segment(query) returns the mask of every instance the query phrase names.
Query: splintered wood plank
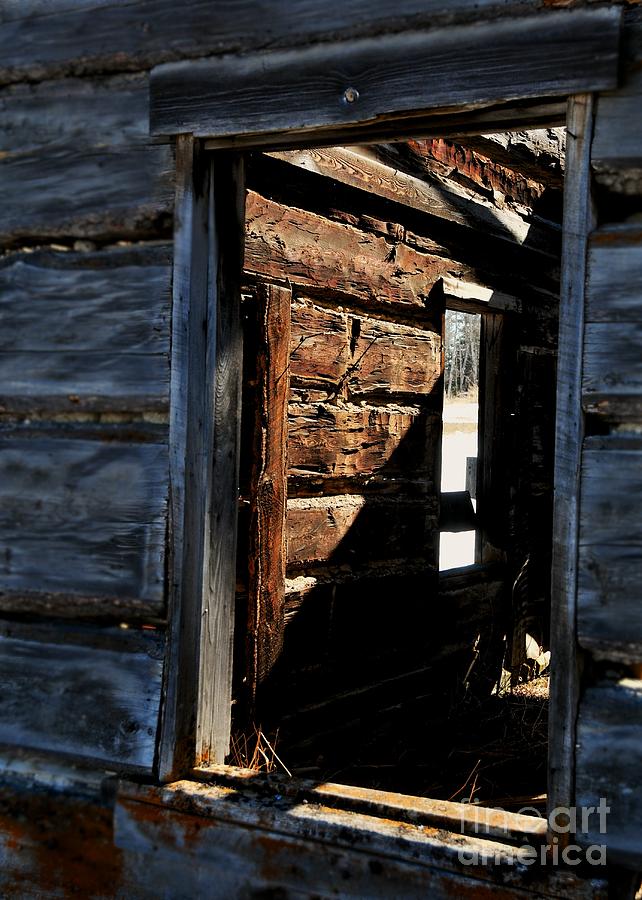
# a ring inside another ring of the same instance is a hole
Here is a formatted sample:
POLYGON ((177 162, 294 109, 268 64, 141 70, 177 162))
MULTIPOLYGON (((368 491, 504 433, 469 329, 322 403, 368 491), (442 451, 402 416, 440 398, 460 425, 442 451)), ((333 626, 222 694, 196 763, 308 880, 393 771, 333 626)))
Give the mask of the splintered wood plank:
POLYGON ((289 453, 289 473, 291 477, 310 476, 324 478, 370 475, 407 475, 433 477, 432 465, 439 445, 440 420, 438 415, 419 408, 393 409, 353 406, 290 404, 289 453))
POLYGON ((556 662, 551 679, 549 723, 549 802, 552 807, 572 805, 574 794, 575 750, 575 724, 579 693, 579 671, 576 627, 580 466, 584 424, 581 403, 582 356, 588 235, 593 227, 590 169, 590 146, 593 127, 593 98, 581 95, 569 99, 567 127, 567 146, 558 361, 556 416, 557 420, 554 475, 555 493, 553 524, 552 600, 551 651, 556 662))
POLYGON ((16 747, 34 749, 89 759, 100 764, 151 771, 153 767, 160 700, 164 644, 157 634, 150 632, 135 633, 118 629, 74 631, 50 628, 42 635, 33 634, 28 626, 4 626, 0 635, 0 742, 16 747))
POLYGON ((12 435, 0 439, 0 552, 3 562, 0 572, 0 610, 40 610, 56 616, 92 615, 96 616, 161 615, 164 610, 164 578, 168 467, 168 453, 166 444, 123 444, 111 440, 95 441, 60 438, 29 438, 12 435))
POLYGON ((118 411, 166 410, 168 403, 169 361, 169 291, 171 272, 167 248, 148 248, 141 251, 115 250, 89 254, 44 252, 9 256, 0 267, 0 408, 4 411, 65 410, 118 411))
POLYGON ((617 51, 620 11, 615 9, 564 11, 450 28, 382 35, 377 38, 338 43, 317 44, 305 48, 244 57, 242 67, 235 57, 172 63, 158 67, 151 76, 151 123, 153 134, 192 132, 201 136, 251 136, 259 144, 269 132, 306 131, 375 121, 403 113, 533 97, 543 97, 613 87, 617 82, 617 51))
POLYGON ((366 233, 348 225, 338 224, 316 214, 278 204, 250 191, 247 205, 245 270, 271 279, 288 280, 293 284, 351 294, 376 306, 396 304, 424 314, 430 305, 429 294, 437 279, 453 266, 449 260, 418 252, 403 244, 396 246, 393 253, 390 243, 383 238, 366 233))
POLYGON ((574 802, 579 814, 583 810, 606 805, 609 811, 601 816, 595 811, 589 816, 587 833, 582 833, 581 823, 578 823, 578 841, 590 845, 607 845, 609 861, 618 862, 639 871, 642 867, 642 848, 639 837, 642 824, 642 681, 635 679, 624 679, 617 682, 604 681, 588 689, 582 697, 577 730, 578 749, 577 784, 574 802))
POLYGON ((642 572, 642 530, 639 513, 639 497, 642 490, 642 441, 637 437, 592 438, 587 441, 583 456, 580 533, 580 567, 578 591, 578 635, 580 644, 605 658, 637 663, 642 661, 642 609, 639 601, 642 572))
POLYGON ((335 497, 289 499, 287 509, 288 561, 290 572, 313 565, 342 565, 348 563, 415 558, 425 559, 427 565, 435 565, 434 552, 434 532, 439 527, 436 497, 429 497, 411 502, 395 498, 379 500, 358 495, 343 495, 335 497))
POLYGON ((162 216, 170 214, 173 189, 173 160, 170 146, 150 143, 147 128, 147 75, 138 75, 99 81, 79 79, 20 86, 3 93, 0 101, 5 125, 0 143, 0 189, 3 199, 3 215, 0 227, 0 241, 16 243, 26 237, 54 238, 60 236, 82 239, 145 235, 156 236, 162 216))
POLYGON ((266 284, 258 289, 259 323, 257 373, 258 393, 252 475, 250 486, 250 535, 248 559, 249 574, 248 595, 248 630, 249 692, 254 696, 258 683, 268 675, 279 655, 283 643, 286 548, 287 455, 288 419, 291 290, 266 284))

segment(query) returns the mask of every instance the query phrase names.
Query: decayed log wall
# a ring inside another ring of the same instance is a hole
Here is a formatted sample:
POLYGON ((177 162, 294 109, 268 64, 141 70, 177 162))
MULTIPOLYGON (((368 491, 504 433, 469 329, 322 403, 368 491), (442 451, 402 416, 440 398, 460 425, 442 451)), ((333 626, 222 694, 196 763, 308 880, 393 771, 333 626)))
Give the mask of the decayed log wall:
MULTIPOLYGON (((538 183, 491 159, 451 143, 435 141, 377 148, 376 157, 342 150, 254 157, 249 168, 246 239, 246 334, 243 495, 251 514, 241 517, 241 546, 250 548, 250 566, 239 556, 240 597, 250 594, 251 641, 239 640, 237 673, 250 672, 241 694, 260 683, 253 717, 267 729, 280 727, 279 740, 295 760, 326 733, 354 726, 358 707, 361 725, 387 706, 405 706, 418 693, 425 695, 458 660, 461 673, 469 667, 473 643, 498 613, 509 620, 510 583, 527 555, 550 535, 557 282, 559 266, 561 184, 545 185, 546 165, 538 183), (487 416, 501 450, 496 496, 488 497, 490 532, 500 570, 468 580, 468 594, 459 581, 439 584, 437 569, 439 526, 439 460, 443 382, 441 336, 444 305, 442 279, 454 278, 513 294, 515 310, 504 317, 502 355, 496 358, 498 387, 491 401, 502 405, 487 416), (291 293, 287 363, 272 331, 278 378, 289 380, 287 444, 287 511, 271 493, 272 524, 287 512, 282 533, 263 540, 272 553, 287 547, 285 591, 278 597, 282 569, 257 574, 256 522, 266 521, 264 500, 254 515, 252 490, 261 490, 250 470, 261 456, 268 429, 280 430, 275 395, 264 392, 267 345, 264 321, 271 318, 270 284, 291 293), (397 171, 417 180, 415 197, 425 190, 446 199, 418 208, 404 195, 397 171), (255 604, 264 604, 270 620, 261 639, 255 604), (533 211, 547 192, 546 217, 533 211)), ((243 727, 242 706, 237 709, 238 726, 243 727)))

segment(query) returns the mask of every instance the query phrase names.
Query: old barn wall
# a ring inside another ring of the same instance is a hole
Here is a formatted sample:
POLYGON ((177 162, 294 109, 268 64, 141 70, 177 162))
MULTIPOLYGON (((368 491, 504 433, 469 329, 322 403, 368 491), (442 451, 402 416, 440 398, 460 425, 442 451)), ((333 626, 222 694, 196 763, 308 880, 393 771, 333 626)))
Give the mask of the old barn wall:
MULTIPOLYGON (((158 882, 169 875, 160 863, 152 869, 148 853, 113 850, 112 806, 98 782, 113 768, 152 771, 161 694, 166 606, 167 453, 173 168, 173 146, 148 138, 148 68, 157 62, 253 48, 294 45, 315 40, 543 9, 541 0, 388 4, 348 0, 332 10, 315 2, 271 4, 269 17, 258 16, 255 2, 227 4, 217 9, 189 0, 177 16, 175 3, 46 2, 8 3, 0 14, 0 185, 3 202, 0 279, 0 460, 3 512, 0 516, 0 584, 3 741, 84 759, 98 773, 92 789, 75 786, 70 775, 56 777, 50 755, 37 763, 48 784, 3 775, 2 800, 3 894, 24 897, 60 896, 80 888, 89 896, 146 896, 141 873, 158 882)), ((614 250, 631 260, 635 256, 638 150, 625 150, 637 95, 635 66, 623 90, 611 99, 623 129, 618 151, 595 152, 625 178, 613 190, 633 216, 624 228, 606 226, 594 243, 595 259, 614 231, 614 250)), ((332 298, 309 296, 310 280, 303 279, 295 290, 296 327, 304 334, 307 314, 327 317, 340 332, 350 317, 375 330, 383 320, 363 305, 362 285, 333 285, 351 299, 344 311, 332 298)), ((614 683, 611 675, 589 691, 580 724, 586 736, 608 725, 602 700, 608 687, 634 707, 639 684, 614 683)), ((409 227, 401 243, 362 223, 348 225, 373 246, 380 240, 408 255, 433 249, 421 229, 409 227)), ((434 869, 414 863, 391 863, 396 885, 405 884, 419 868, 417 895, 436 894, 434 869)), ((623 340, 630 353, 636 313, 617 312, 594 325, 622 339, 621 320, 629 323, 623 340)), ((585 464, 618 462, 620 446, 608 441, 587 449, 585 464)), ((626 540, 613 542, 614 553, 636 572, 640 556, 628 530, 626 540)), ((212 886, 210 867, 190 864, 191 886, 212 886)), ((627 645, 626 664, 640 659, 628 631, 614 636, 612 647, 627 645)), ((246 877, 248 891, 279 882, 267 865, 260 877, 246 877)), ((319 892, 344 883, 340 874, 317 873, 319 892)), ((478 888, 459 875, 445 877, 457 889, 479 897, 478 888)), ((635 590, 628 579, 618 597, 628 618, 635 590)), ((638 453, 634 428, 626 426, 625 462, 638 453)), ((588 591, 582 639, 588 648, 591 616, 588 591)), ((308 887, 303 875, 283 887, 293 894, 308 887)), ((293 391, 305 391, 304 358, 293 391)), ((342 337, 336 348, 345 365, 351 358, 342 337)), ((587 380, 587 410, 592 411, 593 382, 587 380)), ((346 379, 347 390, 358 397, 359 382, 346 379)), ((367 848, 365 843, 348 861, 353 866, 367 848)), ((408 320, 408 335, 425 332, 408 320)), ((580 760, 594 752, 580 742, 580 760)), ((616 423, 640 421, 627 412, 616 423)), ((629 145, 639 147, 636 133, 630 130, 629 145)), ((324 209, 308 211, 331 221, 324 209)), ((281 274, 293 278, 283 258, 281 274)))

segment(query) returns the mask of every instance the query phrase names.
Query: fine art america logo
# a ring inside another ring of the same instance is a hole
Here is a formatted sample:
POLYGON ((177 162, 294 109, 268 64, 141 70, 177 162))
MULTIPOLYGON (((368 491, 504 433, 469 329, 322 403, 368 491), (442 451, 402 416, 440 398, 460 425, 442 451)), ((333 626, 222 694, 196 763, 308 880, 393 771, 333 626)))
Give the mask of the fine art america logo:
MULTIPOLYGON (((584 839, 581 845, 573 842, 573 837, 607 833, 607 817, 611 810, 605 798, 601 798, 597 807, 557 807, 548 814, 548 842, 536 847, 526 842, 508 854, 505 845, 500 847, 489 842, 464 846, 458 852, 459 861, 464 865, 477 865, 491 863, 507 865, 556 865, 576 866, 583 863, 595 866, 606 866, 606 845, 602 843, 589 843, 584 839)), ((515 815, 498 808, 483 808, 475 800, 466 804, 461 813, 461 832, 469 835, 474 834, 481 838, 515 835, 515 815)), ((517 814, 543 818, 542 814, 534 807, 524 807, 517 814)))

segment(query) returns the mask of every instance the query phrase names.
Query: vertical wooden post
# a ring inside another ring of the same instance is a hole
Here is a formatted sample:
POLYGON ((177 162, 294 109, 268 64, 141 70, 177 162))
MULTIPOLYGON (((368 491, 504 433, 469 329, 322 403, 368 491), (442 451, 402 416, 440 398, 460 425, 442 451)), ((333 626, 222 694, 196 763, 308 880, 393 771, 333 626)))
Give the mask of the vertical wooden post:
POLYGON ((552 664, 549 722, 549 809, 571 806, 574 802, 575 738, 579 688, 579 658, 576 629, 576 608, 580 466, 584 426, 581 399, 587 240, 593 224, 590 165, 590 152, 593 124, 593 95, 579 95, 569 98, 567 117, 567 146, 564 207, 557 387, 552 580, 551 644, 552 664))
POLYGON ((283 639, 286 555, 287 455, 291 302, 291 290, 274 285, 260 285, 257 294, 259 327, 257 370, 258 394, 252 474, 250 489, 250 533, 248 601, 248 682, 251 698, 255 695, 258 683, 268 674, 282 649, 283 639))
POLYGON ((194 729, 198 675, 198 655, 195 651, 200 635, 202 556, 202 522, 205 516, 201 488, 205 474, 202 463, 204 438, 202 418, 196 413, 203 404, 205 344, 204 330, 194 325, 204 320, 207 301, 208 216, 209 172, 199 143, 188 134, 176 138, 176 176, 170 400, 170 479, 169 562, 169 637, 164 675, 165 683, 158 765, 160 780, 170 780, 190 770, 194 755, 194 729))
POLYGON ((232 677, 235 592, 242 376, 242 331, 240 315, 241 281, 243 270, 245 222, 245 186, 243 158, 233 151, 220 151, 211 156, 209 291, 207 318, 206 380, 208 385, 206 415, 211 433, 204 543, 203 591, 196 749, 197 764, 222 764, 229 751, 231 723, 232 677))
POLYGON ((167 781, 189 772, 198 761, 223 761, 229 739, 231 695, 231 665, 236 527, 236 493, 241 365, 239 310, 244 228, 244 187, 242 162, 236 154, 220 153, 214 167, 198 141, 187 135, 177 137, 177 185, 176 189, 170 411, 169 641, 165 669, 165 690, 158 761, 159 779, 167 781))

